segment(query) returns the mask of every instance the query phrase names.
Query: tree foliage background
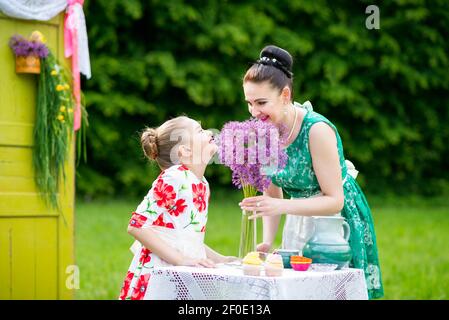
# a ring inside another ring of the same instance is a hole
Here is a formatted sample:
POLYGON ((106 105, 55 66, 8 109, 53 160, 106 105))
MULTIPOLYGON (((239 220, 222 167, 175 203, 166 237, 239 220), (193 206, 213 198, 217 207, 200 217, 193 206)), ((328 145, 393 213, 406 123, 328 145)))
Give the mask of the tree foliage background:
MULTIPOLYGON (((242 78, 249 64, 257 58, 261 48, 270 43, 286 48, 294 57, 295 101, 311 100, 315 110, 335 123, 342 137, 346 157, 353 161, 360 172, 358 181, 367 192, 405 194, 449 194, 449 93, 449 2, 442 0, 350 1, 336 0, 292 1, 211 0, 207 1, 155 0, 91 0, 85 2, 93 78, 83 83, 90 123, 88 134, 88 161, 78 167, 77 194, 87 197, 112 196, 143 196, 158 173, 157 167, 147 163, 140 148, 138 133, 147 126, 157 126, 167 119, 183 113, 202 122, 204 127, 220 129, 227 120, 244 120, 249 116, 242 92, 242 78), (365 8, 373 3, 380 8, 380 29, 367 30, 365 8)), ((219 165, 210 165, 207 172, 208 179, 214 186, 223 185, 230 186, 230 171, 219 165)))

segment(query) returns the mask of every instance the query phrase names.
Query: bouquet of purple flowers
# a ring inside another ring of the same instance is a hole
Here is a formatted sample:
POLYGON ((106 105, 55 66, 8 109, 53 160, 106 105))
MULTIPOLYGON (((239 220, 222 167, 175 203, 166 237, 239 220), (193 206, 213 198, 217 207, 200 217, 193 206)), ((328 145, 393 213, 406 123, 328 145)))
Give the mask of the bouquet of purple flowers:
MULTIPOLYGON (((243 190, 244 198, 249 197, 256 196, 258 191, 262 192, 267 189, 271 181, 271 176, 286 165, 287 161, 287 155, 281 146, 283 142, 279 135, 279 131, 273 124, 255 119, 251 119, 246 121, 240 122, 233 121, 225 124, 218 138, 218 144, 219 146, 218 155, 220 162, 231 169, 232 173, 232 180, 234 185, 243 190)), ((240 243, 239 256, 242 257, 248 253, 256 250, 256 221, 248 219, 249 213, 244 211, 242 218, 242 229, 240 243)))
POLYGON ((48 56, 49 52, 45 44, 37 39, 32 38, 29 40, 20 35, 15 35, 9 40, 9 45, 13 51, 16 56, 36 56, 40 58, 44 58, 48 56))

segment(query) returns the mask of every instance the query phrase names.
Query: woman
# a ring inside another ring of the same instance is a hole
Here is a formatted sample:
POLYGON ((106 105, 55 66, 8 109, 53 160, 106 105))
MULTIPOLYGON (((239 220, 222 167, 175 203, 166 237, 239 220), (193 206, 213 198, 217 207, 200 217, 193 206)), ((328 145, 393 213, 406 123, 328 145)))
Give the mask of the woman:
POLYGON ((349 242, 354 255, 349 266, 364 269, 367 284, 369 299, 383 297, 383 290, 374 229, 370 208, 362 191, 354 178, 350 175, 344 158, 342 142, 335 126, 323 116, 313 111, 309 102, 301 105, 293 101, 293 77, 292 68, 293 60, 290 54, 283 49, 275 46, 267 46, 260 52, 260 58, 246 72, 243 82, 244 93, 251 115, 263 121, 270 121, 277 126, 284 136, 286 151, 289 157, 287 166, 272 177, 272 183, 263 195, 244 199, 240 204, 242 210, 258 211, 254 218, 263 216, 263 243, 258 245, 257 250, 266 252, 270 251, 279 223, 281 214, 287 214, 283 235, 283 248, 301 250, 307 240, 311 235, 311 216, 332 215, 341 213, 350 225, 351 231, 349 242), (283 189, 292 199, 283 199, 283 189))

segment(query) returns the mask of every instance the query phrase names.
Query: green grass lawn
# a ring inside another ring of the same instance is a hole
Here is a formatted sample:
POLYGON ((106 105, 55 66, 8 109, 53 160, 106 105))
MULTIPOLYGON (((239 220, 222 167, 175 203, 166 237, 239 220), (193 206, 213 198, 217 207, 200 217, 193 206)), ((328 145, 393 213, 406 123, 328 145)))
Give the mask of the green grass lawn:
MULTIPOLYGON (((405 200, 368 198, 371 203, 374 218, 386 299, 449 299, 449 221, 449 203, 444 199, 434 201, 412 198, 405 200)), ((129 247, 134 240, 125 231, 132 211, 137 207, 139 201, 126 201, 112 200, 89 203, 78 203, 76 210, 76 263, 80 269, 80 288, 76 294, 76 299, 117 299, 124 278, 132 257, 129 247)), ((206 234, 206 244, 225 255, 237 255, 240 229, 240 211, 237 204, 242 194, 237 190, 217 192, 212 195, 206 234)), ((280 245, 281 232, 279 231, 275 246, 280 245)))

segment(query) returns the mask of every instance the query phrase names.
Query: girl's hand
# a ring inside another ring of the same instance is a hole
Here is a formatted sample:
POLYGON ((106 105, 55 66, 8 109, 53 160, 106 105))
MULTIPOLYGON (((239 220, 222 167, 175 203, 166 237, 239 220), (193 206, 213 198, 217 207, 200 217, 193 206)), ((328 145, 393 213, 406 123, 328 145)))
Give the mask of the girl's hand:
POLYGON ((241 260, 237 257, 233 256, 226 256, 224 262, 225 263, 229 263, 231 262, 241 260))
POLYGON ((268 253, 270 251, 271 247, 271 245, 265 242, 258 244, 256 248, 256 251, 261 252, 268 253))
POLYGON ((258 217, 267 216, 274 216, 279 215, 283 213, 283 203, 284 205, 283 199, 274 198, 264 195, 261 196, 251 197, 243 199, 239 204, 242 210, 244 210, 252 212, 256 211, 257 213, 249 216, 249 219, 254 219, 258 217))
POLYGON ((215 263, 211 260, 206 258, 207 259, 198 259, 185 257, 180 264, 180 265, 187 266, 204 267, 209 268, 213 268, 215 267, 215 263))

